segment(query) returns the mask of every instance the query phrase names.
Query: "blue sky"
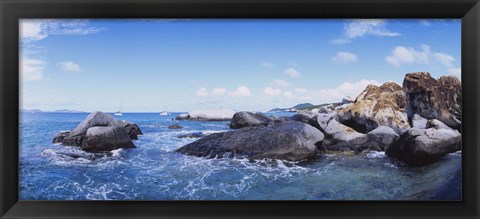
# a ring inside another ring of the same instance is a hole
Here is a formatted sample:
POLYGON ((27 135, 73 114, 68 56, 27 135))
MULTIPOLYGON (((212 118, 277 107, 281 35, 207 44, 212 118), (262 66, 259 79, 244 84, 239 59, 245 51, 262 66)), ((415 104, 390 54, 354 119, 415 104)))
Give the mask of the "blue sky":
POLYGON ((20 20, 20 45, 21 108, 46 110, 67 109, 90 111, 116 111, 120 109, 127 112, 187 111, 201 109, 267 110, 278 107, 286 107, 305 102, 316 104, 339 101, 346 96, 354 98, 369 84, 381 84, 390 80, 401 84, 407 72, 429 71, 435 78, 446 74, 460 77, 461 65, 461 20, 244 20, 195 20, 162 19, 158 20, 99 20, 20 20))

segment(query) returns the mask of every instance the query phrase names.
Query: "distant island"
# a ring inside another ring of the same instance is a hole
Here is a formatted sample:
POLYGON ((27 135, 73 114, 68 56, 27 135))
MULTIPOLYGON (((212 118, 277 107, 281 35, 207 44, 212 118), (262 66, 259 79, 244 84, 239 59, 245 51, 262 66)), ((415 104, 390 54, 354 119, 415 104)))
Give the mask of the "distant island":
POLYGON ((86 113, 88 112, 77 110, 62 109, 51 111, 43 111, 39 109, 22 109, 19 111, 26 113, 39 113, 43 112, 58 113, 86 113))

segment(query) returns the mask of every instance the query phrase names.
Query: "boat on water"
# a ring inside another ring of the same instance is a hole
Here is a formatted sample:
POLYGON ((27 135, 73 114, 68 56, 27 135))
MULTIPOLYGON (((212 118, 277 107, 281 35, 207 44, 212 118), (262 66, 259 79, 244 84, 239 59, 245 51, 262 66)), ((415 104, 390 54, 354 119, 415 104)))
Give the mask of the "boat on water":
POLYGON ((160 114, 160 115, 165 116, 172 114, 166 111, 162 111, 160 114))
POLYGON ((123 116, 123 115, 120 111, 116 111, 118 112, 114 113, 115 116, 123 116))

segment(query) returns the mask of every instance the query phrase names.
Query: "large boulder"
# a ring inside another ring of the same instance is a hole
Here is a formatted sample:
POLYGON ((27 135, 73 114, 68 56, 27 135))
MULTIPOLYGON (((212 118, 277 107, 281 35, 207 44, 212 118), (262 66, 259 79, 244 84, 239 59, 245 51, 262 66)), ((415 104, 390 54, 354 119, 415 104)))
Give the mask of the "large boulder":
POLYGON ((453 152, 461 150, 461 135, 457 130, 447 129, 441 129, 437 130, 432 128, 428 129, 420 129, 412 128, 400 136, 400 139, 386 150, 386 154, 409 165, 416 166, 425 165, 433 162, 445 155, 453 152))
POLYGON ((438 130, 439 129, 453 129, 449 127, 440 121, 436 119, 431 119, 433 120, 429 120, 426 125, 426 128, 433 128, 438 130))
POLYGON ((317 115, 317 113, 309 111, 305 111, 301 110, 303 111, 299 111, 294 115, 290 117, 290 120, 297 121, 301 122, 308 123, 309 121, 310 120, 317 115))
POLYGON ((189 120, 200 121, 230 121, 233 117, 233 116, 236 112, 237 111, 229 110, 197 110, 189 112, 189 120))
POLYGON ((70 136, 74 137, 72 136, 84 135, 89 128, 97 126, 111 126, 115 125, 116 121, 115 120, 112 116, 99 111, 95 111, 97 112, 93 112, 87 116, 87 118, 83 121, 74 129, 70 132, 70 136))
POLYGON ((94 127, 89 128, 86 133, 81 145, 81 148, 86 151, 91 152, 105 151, 109 151, 121 148, 136 148, 132 141, 130 137, 123 127, 115 125, 117 126, 112 126, 104 127, 100 126, 94 127))
POLYGON ((368 142, 367 134, 360 133, 349 127, 342 124, 334 119, 330 119, 327 126, 324 130, 326 137, 322 144, 323 148, 328 150, 335 151, 356 150, 363 145, 368 142))
POLYGON ((393 82, 388 82, 380 86, 368 85, 362 93, 358 95, 355 101, 352 105, 346 107, 338 112, 335 118, 342 123, 362 133, 366 133, 380 126, 387 126, 393 129, 397 133, 401 134, 410 128, 405 108, 406 103, 405 94, 400 86, 393 82))
POLYGON ((241 111, 243 112, 238 112, 234 114, 232 119, 230 123, 230 128, 235 129, 237 129, 250 126, 264 126, 268 125, 271 120, 267 117, 261 113, 257 113, 247 112, 241 111))
POLYGON ((112 150, 120 148, 130 148, 135 147, 133 144, 132 139, 138 139, 138 135, 142 135, 143 133, 138 125, 127 121, 121 120, 116 121, 111 115, 96 111, 92 113, 73 130, 71 131, 57 133, 52 142, 55 143, 60 143, 65 146, 77 146, 82 148, 83 150, 91 152, 104 151, 112 150))
POLYGON ((365 149, 380 151, 384 151, 387 149, 398 140, 400 136, 391 128, 386 126, 380 126, 375 129, 371 131, 367 134, 368 142, 362 147, 365 149))
POLYGON ((328 124, 329 121, 334 117, 335 113, 331 112, 327 113, 319 113, 312 118, 308 120, 308 124, 309 124, 315 127, 325 133, 325 129, 327 128, 328 124))
POLYGON ((403 83, 403 89, 406 94, 407 110, 408 118, 411 120, 414 114, 418 114, 427 119, 437 119, 450 127, 455 129, 460 130, 462 117, 461 116, 461 82, 454 76, 443 76, 436 80, 427 72, 418 72, 414 73, 406 74, 403 83))
POLYGON ((62 131, 64 132, 60 132, 53 138, 52 143, 54 144, 58 144, 62 143, 63 140, 70 135, 70 131, 62 131))
POLYGON ((137 140, 138 139, 138 135, 143 135, 143 133, 137 124, 132 123, 124 120, 117 120, 115 124, 118 126, 122 127, 127 133, 131 139, 137 140))
POLYGON ((412 127, 415 128, 421 129, 425 129, 427 128, 427 124, 428 120, 417 114, 414 114, 411 120, 412 122, 412 127))
POLYGON ((184 154, 211 158, 228 156, 237 157, 245 157, 251 159, 261 159, 265 158, 278 159, 297 161, 314 157, 318 154, 317 145, 321 144, 324 137, 323 133, 317 129, 307 124, 294 121, 289 121, 266 126, 260 126, 248 127, 233 131, 211 134, 176 150, 184 154))

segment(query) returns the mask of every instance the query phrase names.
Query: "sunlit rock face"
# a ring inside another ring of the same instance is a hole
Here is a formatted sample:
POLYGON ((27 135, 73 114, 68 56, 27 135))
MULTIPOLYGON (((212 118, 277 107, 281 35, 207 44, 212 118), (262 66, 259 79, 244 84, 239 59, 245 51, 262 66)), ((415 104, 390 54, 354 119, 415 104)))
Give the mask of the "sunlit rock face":
POLYGON ((460 130, 462 117, 461 116, 461 83, 456 76, 443 76, 436 80, 427 72, 406 73, 403 83, 403 89, 406 93, 407 113, 410 121, 415 113, 427 119, 436 119, 450 127, 455 129, 460 130))
POLYGON ((396 133, 401 134, 410 128, 405 108, 406 104, 406 99, 405 94, 400 86, 393 82, 387 82, 380 86, 372 85, 367 86, 363 92, 359 94, 353 104, 341 110, 335 117, 340 122, 362 133, 367 133, 380 126, 386 126, 392 128, 396 133))

